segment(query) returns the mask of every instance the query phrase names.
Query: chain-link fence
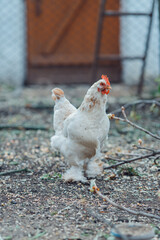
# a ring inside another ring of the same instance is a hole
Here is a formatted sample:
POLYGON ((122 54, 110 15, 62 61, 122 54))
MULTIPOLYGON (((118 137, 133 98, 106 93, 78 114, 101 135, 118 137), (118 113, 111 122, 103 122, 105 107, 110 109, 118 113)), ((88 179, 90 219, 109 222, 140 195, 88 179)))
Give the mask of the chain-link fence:
MULTIPOLYGON (((95 49, 97 38, 97 29, 100 15, 100 11, 101 0, 23 0, 0 0, 0 14, 1 18, 0 25, 0 81, 7 81, 15 83, 22 83, 26 78, 28 83, 41 83, 62 82, 66 83, 75 82, 88 82, 92 81, 93 64, 95 59, 95 49)), ((140 77, 143 61, 139 59, 135 60, 122 60, 123 57, 144 57, 146 48, 146 44, 151 16, 139 16, 135 15, 131 16, 122 15, 107 16, 103 19, 102 34, 100 37, 100 46, 99 55, 110 56, 109 59, 98 62, 98 76, 102 73, 107 73, 117 83, 120 79, 129 83, 137 83, 140 77), (115 62, 111 57, 118 56, 115 62)), ((151 36, 147 50, 147 64, 145 68, 145 78, 153 80, 159 73, 159 43, 158 20, 158 8, 157 1, 155 0, 153 19, 151 27, 151 36)), ((105 10, 114 12, 133 13, 151 13, 152 5, 154 0, 106 0, 105 6, 105 10)))
MULTIPOLYGON (((146 55, 145 80, 154 80, 158 76, 159 72, 159 34, 158 11, 158 1, 155 1, 153 12, 153 16, 133 16, 123 17, 121 20, 121 43, 120 41, 121 49, 121 54, 126 55, 135 56, 142 56, 142 57, 146 55), (151 29, 149 29, 150 25, 151 20, 151 29), (148 48, 147 45, 147 40, 149 40, 148 43, 148 48)), ((139 80, 142 68, 143 61, 139 60, 133 61, 127 61, 123 62, 122 69, 123 67, 123 72, 122 76, 128 84, 129 83, 137 82, 139 80)), ((121 7, 124 11, 140 13, 152 13, 152 9, 154 1, 150 0, 149 2, 144 0, 140 1, 128 0, 130 1, 122 0, 121 3, 121 7)))
POLYGON ((26 73, 26 57, 27 53, 26 48, 26 25, 25 14, 26 10, 25 6, 25 2, 21 0, 12 0, 14 1, 6 0, 1 0, 0 3, 0 82, 10 83, 19 85, 23 83, 26 73))

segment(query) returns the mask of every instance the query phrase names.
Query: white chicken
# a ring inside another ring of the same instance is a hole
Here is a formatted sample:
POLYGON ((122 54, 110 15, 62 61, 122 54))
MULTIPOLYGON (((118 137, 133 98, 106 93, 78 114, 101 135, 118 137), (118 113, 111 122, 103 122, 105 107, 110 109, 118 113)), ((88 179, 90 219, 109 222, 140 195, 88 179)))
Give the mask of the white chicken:
POLYGON ((110 83, 107 76, 102 75, 102 79, 99 80, 90 87, 80 107, 77 110, 64 96, 64 92, 60 89, 52 89, 52 97, 55 101, 54 114, 54 125, 55 135, 51 139, 51 146, 62 153, 70 168, 66 172, 63 176, 65 181, 77 181, 86 182, 88 177, 94 177, 100 174, 103 169, 102 164, 96 160, 100 158, 101 150, 107 139, 110 125, 108 117, 106 113, 106 108, 107 96, 111 88, 110 83))

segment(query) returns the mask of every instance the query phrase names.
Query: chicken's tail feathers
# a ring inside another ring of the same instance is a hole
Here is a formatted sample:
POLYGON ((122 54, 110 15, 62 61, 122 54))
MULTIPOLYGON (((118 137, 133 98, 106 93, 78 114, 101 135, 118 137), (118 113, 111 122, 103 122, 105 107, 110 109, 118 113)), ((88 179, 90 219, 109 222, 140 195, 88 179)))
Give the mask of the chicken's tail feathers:
POLYGON ((64 139, 63 136, 53 135, 55 136, 52 136, 50 140, 51 140, 50 142, 51 144, 51 148, 52 146, 53 150, 57 150, 60 151, 62 144, 64 139))
POLYGON ((62 97, 64 97, 64 91, 62 89, 58 88, 55 88, 51 90, 52 94, 52 98, 54 101, 58 100, 62 97))

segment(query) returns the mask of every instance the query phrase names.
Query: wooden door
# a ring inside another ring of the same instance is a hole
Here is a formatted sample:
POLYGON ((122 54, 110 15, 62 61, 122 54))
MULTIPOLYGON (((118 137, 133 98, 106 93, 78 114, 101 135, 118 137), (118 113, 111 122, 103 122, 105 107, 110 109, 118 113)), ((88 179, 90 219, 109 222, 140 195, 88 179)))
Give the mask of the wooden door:
MULTIPOLYGON (((85 73, 91 66, 93 62, 95 44, 99 10, 100 0, 27 0, 27 12, 28 34, 28 51, 29 77, 28 82, 57 82, 61 81, 70 82, 79 81, 78 76, 75 80, 76 71, 80 70, 81 73, 83 68, 85 73), (47 71, 49 77, 38 78, 38 70, 41 75, 47 76, 47 71), (66 79, 67 71, 71 74, 73 71, 73 77, 68 77, 68 80, 66 79), (62 72, 64 73, 64 77, 60 78, 62 72)), ((107 17, 104 22, 101 46, 101 54, 119 54, 119 20, 111 17, 107 17)), ((119 0, 114 1, 112 0, 107 0, 107 8, 114 10, 119 9, 119 0)), ((115 63, 111 62, 107 64, 113 67, 115 63)), ((88 75, 86 79, 82 79, 83 82, 88 81, 88 75)))

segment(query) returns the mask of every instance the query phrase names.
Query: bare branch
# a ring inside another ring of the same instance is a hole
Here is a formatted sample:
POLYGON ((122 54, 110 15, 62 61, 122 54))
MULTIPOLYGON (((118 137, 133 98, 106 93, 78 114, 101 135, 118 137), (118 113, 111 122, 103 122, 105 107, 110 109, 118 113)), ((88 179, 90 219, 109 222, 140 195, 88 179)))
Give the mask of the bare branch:
MULTIPOLYGON (((141 104, 145 105, 143 104, 154 104, 159 107, 160 107, 160 103, 159 99, 155 100, 138 100, 132 103, 125 104, 124 107, 126 109, 132 106, 138 105, 141 104)), ((120 113, 121 112, 121 108, 118 109, 112 112, 114 114, 120 113)))
POLYGON ((101 160, 107 160, 105 159, 110 160, 122 162, 125 162, 127 160, 123 160, 109 156, 106 157, 101 160))
MULTIPOLYGON (((153 156, 156 156, 160 154, 160 151, 156 151, 156 150, 140 146, 134 145, 138 149, 143 149, 151 152, 150 154, 140 155, 134 158, 129 159, 121 161, 119 159, 113 158, 108 157, 108 158, 116 161, 120 161, 120 162, 107 167, 104 167, 104 169, 108 169, 115 168, 119 166, 124 164, 129 163, 142 159, 149 158, 153 156)), ((119 120, 123 122, 125 122, 138 129, 159 140, 160 140, 160 137, 158 135, 154 134, 146 129, 143 128, 130 121, 127 117, 124 106, 122 106, 121 109, 122 113, 124 118, 117 117, 113 114, 108 114, 110 115, 109 118, 112 119, 119 120)))
POLYGON ((16 173, 23 172, 29 172, 31 171, 26 168, 22 169, 14 170, 3 172, 0 173, 0 176, 4 176, 9 175, 16 173))
POLYGON ((155 152, 156 150, 149 148, 141 146, 135 145, 132 146, 135 147, 138 149, 146 150, 151 152, 155 152))
POLYGON ((105 200, 113 206, 117 208, 128 212, 135 215, 140 216, 144 216, 150 218, 154 218, 160 220, 160 216, 151 214, 141 211, 135 211, 129 208, 127 208, 123 206, 118 204, 111 200, 106 196, 105 196, 100 192, 98 187, 96 185, 94 180, 91 184, 91 188, 90 190, 91 192, 95 192, 98 196, 105 200))
POLYGON ((160 155, 159 155, 155 157, 154 160, 154 164, 157 165, 158 165, 157 160, 160 159, 160 155))
MULTIPOLYGON (((152 157, 153 156, 160 155, 160 149, 159 151, 155 151, 149 154, 142 155, 138 157, 133 158, 123 161, 120 162, 109 166, 108 167, 104 167, 104 169, 108 169, 115 168, 119 166, 124 164, 133 162, 139 160, 152 157)), ((120 160, 118 159, 116 160, 118 161, 120 160)), ((115 160, 117 159, 113 159, 115 160)))
POLYGON ((11 129, 24 130, 35 130, 35 131, 39 130, 43 130, 45 131, 49 130, 49 128, 42 126, 35 126, 21 125, 7 124, 0 124, 0 130, 9 129, 13 130, 11 129))
MULTIPOLYGON (((116 153, 118 152, 114 153, 118 156, 122 156, 120 157, 125 156, 140 156, 142 154, 132 153, 116 153)), ((110 157, 109 156, 109 158, 110 158, 110 157)))
POLYGON ((123 115, 125 120, 127 120, 127 116, 126 115, 124 106, 122 106, 121 109, 123 115))
POLYGON ((160 136, 159 136, 155 134, 154 134, 146 129, 141 127, 134 123, 130 121, 127 117, 125 112, 125 108, 123 107, 122 106, 121 110, 124 117, 124 119, 119 117, 114 116, 114 114, 112 115, 112 119, 118 120, 124 122, 125 122, 138 129, 153 137, 154 138, 155 138, 159 140, 160 140, 160 136))

